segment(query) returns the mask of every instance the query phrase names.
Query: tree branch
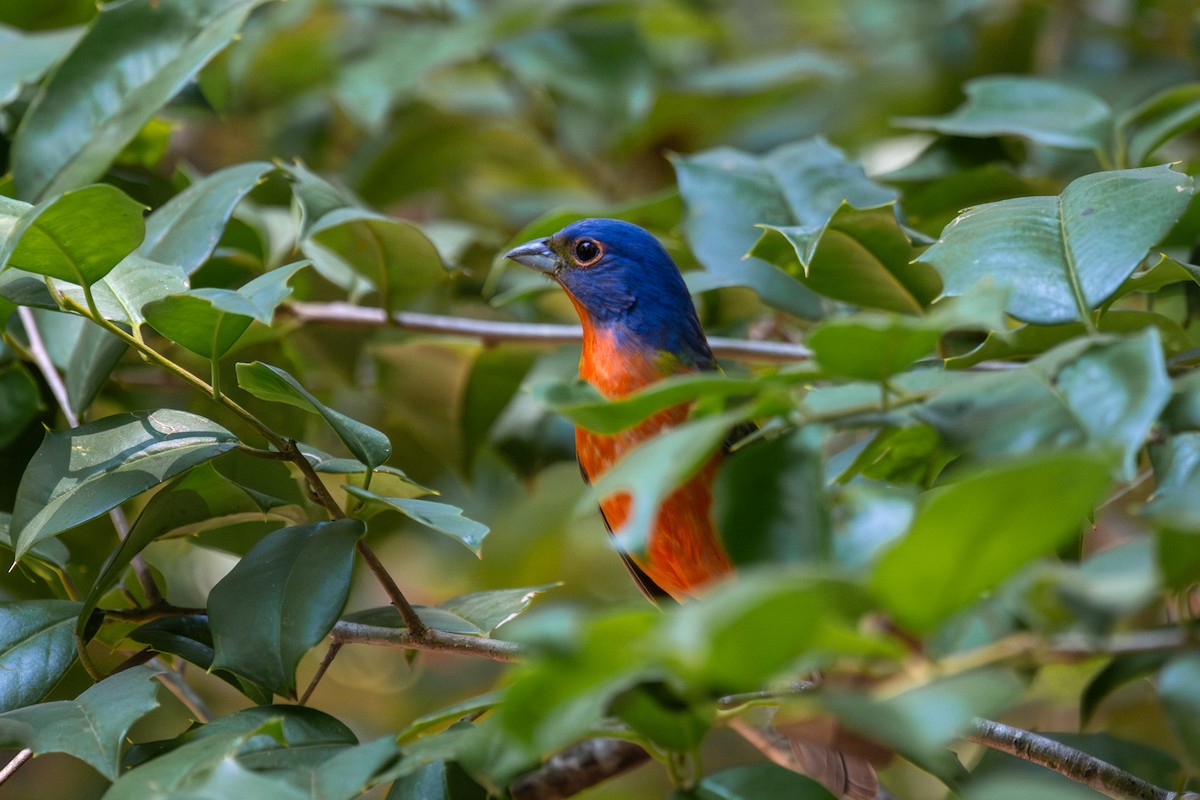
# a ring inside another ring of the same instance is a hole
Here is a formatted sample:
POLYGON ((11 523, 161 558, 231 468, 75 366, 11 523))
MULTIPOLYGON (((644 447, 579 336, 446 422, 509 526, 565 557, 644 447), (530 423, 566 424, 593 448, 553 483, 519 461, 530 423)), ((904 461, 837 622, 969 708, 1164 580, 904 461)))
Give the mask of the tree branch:
POLYGON ((501 662, 516 661, 521 655, 521 648, 515 643, 487 637, 450 633, 427 627, 424 635, 418 638, 412 635, 409 630, 366 625, 341 621, 334 626, 330 634, 335 643, 344 644, 354 643, 473 655, 501 662))
POLYGON ((579 742, 550 757, 541 767, 517 779, 508 789, 513 800, 563 800, 609 778, 619 775, 648 761, 651 757, 643 748, 632 742, 616 739, 600 738, 579 742))
POLYGON ((1116 800, 1200 800, 1200 795, 1190 792, 1175 793, 1146 782, 1108 763, 1046 737, 1001 723, 977 718, 965 739, 1045 767, 1116 800))
POLYGON ((10 779, 33 755, 32 749, 27 748, 19 751, 0 771, 0 785, 2 785, 10 779))
MULTIPOLYGON (((342 302, 317 303, 305 302, 292 302, 281 307, 279 311, 302 323, 319 323, 373 327, 391 326, 411 331, 481 339, 486 343, 507 342, 521 342, 548 345, 569 344, 581 341, 582 332, 580 326, 473 319, 408 312, 396 312, 388 316, 383 309, 342 302)), ((743 340, 721 337, 710 337, 709 341, 715 354, 723 358, 771 363, 787 363, 811 358, 812 350, 800 344, 743 340)))

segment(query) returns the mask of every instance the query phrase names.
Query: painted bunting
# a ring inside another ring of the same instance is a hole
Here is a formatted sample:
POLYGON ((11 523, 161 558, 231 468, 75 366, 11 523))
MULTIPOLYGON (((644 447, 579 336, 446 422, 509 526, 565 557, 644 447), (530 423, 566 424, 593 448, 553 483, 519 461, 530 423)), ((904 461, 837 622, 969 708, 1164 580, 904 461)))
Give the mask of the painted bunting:
MULTIPOLYGON (((579 375, 610 399, 623 397, 669 376, 718 368, 681 275, 673 259, 653 235, 633 224, 611 219, 588 219, 573 223, 552 236, 523 244, 506 253, 506 257, 552 277, 566 291, 581 321, 584 336, 579 375)), ((712 484, 724 453, 719 453, 662 503, 643 555, 620 551, 630 571, 648 597, 657 602, 667 596, 681 601, 734 569, 716 533, 712 517, 712 484)), ((779 735, 746 725, 743 734, 778 762, 809 774, 843 797, 864 800, 875 797, 877 782, 871 764, 828 748, 792 739, 781 748, 770 739, 779 735)), ((687 418, 687 404, 662 411, 631 429, 611 436, 576 428, 577 457, 584 480, 594 481, 634 447, 687 418)), ((630 511, 630 496, 618 494, 601 501, 601 512, 610 534, 620 530, 630 511)))
MULTIPOLYGON (((510 251, 506 257, 551 276, 566 290, 578 313, 584 333, 579 375, 610 399, 624 397, 668 376, 718 368, 680 273, 667 251, 652 235, 636 225, 611 219, 591 219, 578 222, 547 238, 526 243, 510 251)), ((720 459, 719 454, 662 503, 644 554, 620 553, 644 592, 655 601, 665 595, 680 600, 731 571, 732 565, 714 529, 711 513, 712 484, 720 459)), ((660 412, 631 429, 610 437, 576 428, 576 452, 584 480, 594 481, 633 448, 686 418, 689 409, 683 405, 660 412)), ((621 493, 601 501, 601 512, 610 533, 619 531, 629 514, 630 496, 621 493)))

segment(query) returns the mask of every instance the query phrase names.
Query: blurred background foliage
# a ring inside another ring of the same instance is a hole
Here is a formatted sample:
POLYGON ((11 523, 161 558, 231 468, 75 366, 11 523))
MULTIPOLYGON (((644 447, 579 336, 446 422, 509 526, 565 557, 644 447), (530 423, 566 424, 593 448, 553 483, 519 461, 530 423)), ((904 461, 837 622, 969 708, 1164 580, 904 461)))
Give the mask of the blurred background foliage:
MULTIPOLYGON (((1160 149, 1115 163, 1113 146, 1054 148, 1037 135, 964 135, 937 120, 962 105, 967 81, 998 74, 1049 77, 1100 97, 1118 117, 1158 92, 1200 80, 1197 5, 1183 0, 744 0, 550 1, 287 0, 258 6, 236 39, 160 110, 107 169, 104 179, 153 209, 205 174, 254 160, 303 165, 272 173, 238 206, 214 254, 192 273, 191 287, 230 287, 289 260, 301 234, 296 227, 292 185, 312 176, 313 185, 412 224, 432 242, 446 271, 383 296, 338 262, 366 258, 358 241, 330 236, 304 251, 334 254, 293 279, 296 300, 342 300, 481 319, 573 322, 573 309, 550 285, 496 261, 506 245, 552 231, 576 215, 620 216, 659 234, 690 277, 709 334, 798 341, 822 318, 847 312, 847 299, 817 287, 774 294, 767 279, 728 280, 712 262, 721 246, 745 253, 758 233, 730 240, 686 193, 702 151, 725 146, 760 155, 817 134, 863 166, 885 201, 898 195, 912 240, 934 239, 963 207, 1006 198, 1059 193, 1073 178, 1105 168, 1177 161, 1182 174, 1195 171, 1196 136, 1168 137, 1160 149)), ((371 541, 408 595, 421 604, 484 589, 562 583, 542 602, 552 607, 599 608, 640 603, 595 514, 582 512, 570 423, 527 390, 536 383, 573 377, 578 350, 378 329, 297 323, 286 318, 269 327, 255 323, 233 352, 237 360, 283 364, 326 403, 387 433, 395 449, 390 463, 491 527, 481 560, 395 516, 372 521, 371 541)), ((912 494, 929 486, 952 455, 928 426, 896 424, 865 455, 851 434, 832 430, 777 439, 722 476, 722 512, 744 519, 738 498, 787 466, 779 513, 801 514, 786 499, 820 495, 820 470, 874 479, 843 492, 803 529, 833 526, 844 562, 852 563, 909 525, 912 494)), ((363 739, 401 729, 419 715, 493 686, 500 668, 480 660, 430 654, 411 661, 398 649, 345 648, 311 701, 333 711, 363 739)), ((1060 625, 1077 613, 1146 613, 1140 599, 1170 587, 1122 584, 1133 599, 1105 610, 1088 575, 1069 564, 1146 523, 1102 511, 1083 549, 1061 542, 1067 563, 1039 562, 959 630, 945 627, 928 646, 953 653, 956 637, 979 642, 977 626, 1060 625), (1057 570, 1072 570, 1076 594, 1039 596, 1039 587, 1063 585, 1057 570)), ((66 52, 97 11, 93 0, 0 3, 0 160, 5 161, 45 72, 66 52)), ((184 537, 154 544, 145 554, 178 605, 196 605, 263 530, 198 541, 184 537)), ((6 382, 0 441, 0 509, 12 510, 19 477, 42 438, 42 425, 62 426, 51 397, 24 372, 6 382)), ((86 412, 91 420, 131 408, 184 408, 225 423, 222 409, 127 353, 86 412)), ((1076 728, 1078 693, 1102 665, 1094 660, 1039 669, 1013 721, 1053 731, 1076 728)), ((1135 681, 1103 709, 1092 727, 1181 754, 1149 687, 1135 681)), ((2 790, 9 797, 99 796, 106 783, 77 761, 53 755, 35 760, 2 790)), ((1196 286, 1175 282, 1153 298, 1169 356, 1190 351, 1196 286)), ((107 517, 65 533, 75 579, 88 586, 115 541, 107 517)), ((233 454, 219 461, 221 472, 303 503, 284 466, 233 454)), ((339 446, 317 417, 275 405, 261 414, 270 425, 326 450, 339 446)), ((589 797, 664 796, 670 786, 661 771, 643 770, 592 792, 589 797)), ((775 518, 758 523, 777 532, 742 560, 808 557, 811 543, 790 542, 775 518)), ((992 424, 986 409, 973 418, 949 402, 926 413, 940 434, 992 424)), ((4 599, 45 597, 50 591, 36 575, 19 570, 0 575, 4 599)), ((1189 260, 1200 221, 1192 208, 1164 244, 1180 262, 1189 260)), ((197 691, 220 714, 242 707, 245 699, 218 681, 197 681, 197 691)), ((912 798, 945 792, 927 776, 901 764, 893 781, 912 798)), ((1045 326, 1002 355, 1036 355, 1063 338, 1045 326)), ((352 587, 350 610, 387 602, 368 574, 352 587)), ((709 746, 707 766, 748 758, 723 732, 709 746)), ((969 357, 982 338, 971 332, 948 335, 943 355, 969 357)), ((74 697, 88 682, 76 667, 54 696, 74 697)), ((202 375, 208 364, 177 347, 172 355, 202 375)), ((1194 580, 1184 568, 1175 589, 1194 580)), ((920 302, 937 295, 936 277, 920 302)))

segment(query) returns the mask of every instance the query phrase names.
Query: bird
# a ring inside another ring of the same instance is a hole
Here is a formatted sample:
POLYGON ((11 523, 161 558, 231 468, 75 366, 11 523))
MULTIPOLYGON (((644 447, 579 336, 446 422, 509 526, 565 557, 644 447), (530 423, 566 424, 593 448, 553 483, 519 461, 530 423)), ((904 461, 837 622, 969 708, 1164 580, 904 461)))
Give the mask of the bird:
MULTIPOLYGON (((612 219, 586 219, 570 225, 552 236, 521 244, 505 257, 550 276, 565 290, 580 317, 584 338, 578 374, 608 399, 620 399, 670 376, 718 369, 681 274, 668 252, 655 237, 637 225, 612 219)), ((713 481, 722 456, 717 454, 690 480, 664 499, 643 554, 617 548, 639 587, 653 601, 685 599, 733 571, 732 563, 716 532, 711 514, 713 481)), ((613 435, 601 435, 577 426, 575 434, 576 454, 584 481, 592 483, 634 448, 688 418, 688 406, 680 405, 657 413, 629 430, 613 435)), ((630 513, 631 497, 619 494, 601 500, 601 515, 611 535, 619 531, 630 513)))
MULTIPOLYGON (((549 276, 565 291, 579 317, 584 335, 578 374, 608 399, 620 399, 671 376, 719 369, 678 266, 658 239, 638 225, 614 219, 592 218, 571 223, 553 235, 520 244, 504 257, 549 276)), ((732 431, 725 450, 716 453, 697 473, 663 500, 643 552, 633 553, 621 548, 617 535, 630 513, 631 497, 619 493, 600 500, 601 516, 623 560, 644 594, 655 604, 686 601, 735 571, 718 534, 712 516, 713 482, 728 445, 747 434, 746 427, 732 431)), ((777 762, 808 774, 847 800, 870 800, 876 796, 877 780, 871 763, 831 749, 743 726, 742 733, 777 762)), ((576 426, 576 454, 583 480, 594 482, 636 446, 686 420, 690 406, 684 404, 661 411, 632 428, 614 435, 601 435, 576 426)))

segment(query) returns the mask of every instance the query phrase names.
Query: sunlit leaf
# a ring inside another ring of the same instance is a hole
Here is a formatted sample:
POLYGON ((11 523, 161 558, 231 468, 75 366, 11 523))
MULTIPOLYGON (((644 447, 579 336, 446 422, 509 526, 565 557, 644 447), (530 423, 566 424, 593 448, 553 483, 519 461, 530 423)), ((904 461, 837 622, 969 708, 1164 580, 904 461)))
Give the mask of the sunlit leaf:
POLYGON ((190 468, 232 450, 239 440, 224 428, 195 414, 167 409, 118 414, 65 431, 47 431, 45 439, 28 466, 19 486, 10 529, 18 559, 38 542, 102 514, 122 502, 190 468))
POLYGON ((369 513, 385 510, 394 510, 426 527, 444 534, 458 541, 479 556, 483 540, 489 530, 487 526, 464 516, 462 510, 445 502, 383 496, 352 485, 347 485, 343 488, 350 494, 364 502, 369 513))

